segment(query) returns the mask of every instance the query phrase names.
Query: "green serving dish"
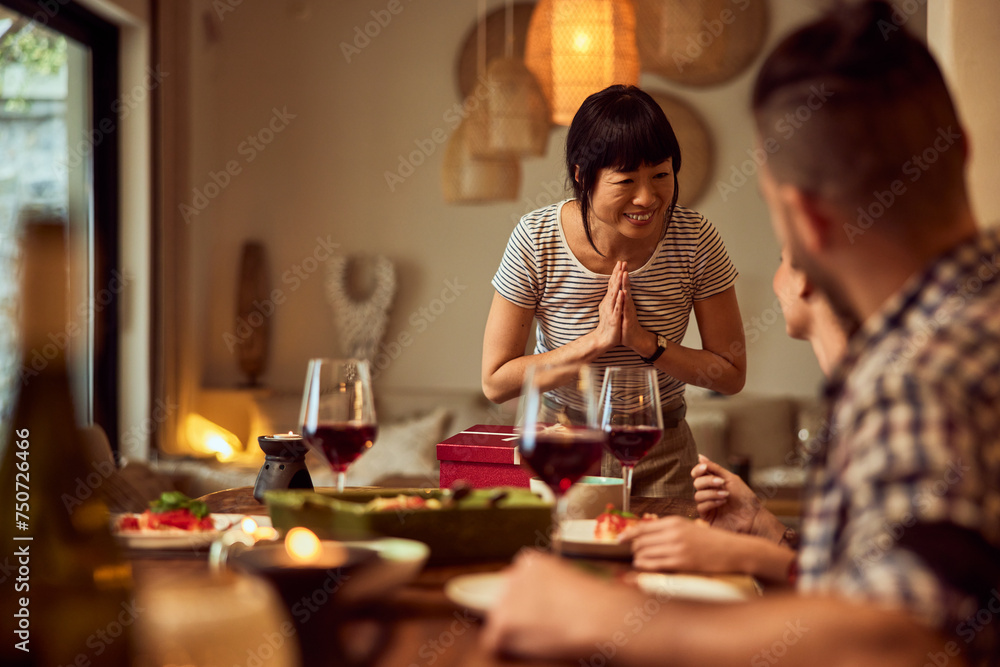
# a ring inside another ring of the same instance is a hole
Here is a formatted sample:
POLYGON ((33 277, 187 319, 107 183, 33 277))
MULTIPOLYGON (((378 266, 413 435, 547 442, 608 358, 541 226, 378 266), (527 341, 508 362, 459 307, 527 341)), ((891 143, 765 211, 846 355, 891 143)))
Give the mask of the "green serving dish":
POLYGON ((409 509, 370 511, 364 505, 376 497, 414 496, 443 499, 449 495, 449 491, 433 489, 391 488, 346 490, 341 494, 300 490, 273 490, 266 493, 265 498, 273 526, 282 533, 295 526, 305 526, 324 539, 355 540, 384 536, 411 539, 426 543, 430 549, 429 563, 455 563, 482 560, 508 560, 524 546, 548 548, 551 522, 551 504, 524 488, 504 487, 473 490, 458 502, 438 509, 409 509), (489 500, 502 490, 508 495, 493 505, 489 500))

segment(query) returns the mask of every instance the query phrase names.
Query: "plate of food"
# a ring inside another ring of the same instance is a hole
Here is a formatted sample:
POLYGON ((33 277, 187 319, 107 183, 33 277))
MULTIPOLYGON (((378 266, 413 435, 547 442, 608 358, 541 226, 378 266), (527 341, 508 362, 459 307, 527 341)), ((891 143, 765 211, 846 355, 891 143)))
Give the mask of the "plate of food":
POLYGON ((654 515, 648 514, 640 517, 632 513, 614 509, 610 504, 606 510, 595 519, 583 520, 567 520, 561 524, 561 550, 563 554, 599 558, 632 559, 631 543, 622 540, 621 536, 627 528, 639 522, 658 518, 654 515))
MULTIPOLYGON (((239 524, 245 515, 210 513, 204 502, 190 499, 182 493, 174 491, 161 494, 160 498, 151 502, 145 512, 119 514, 112 517, 112 532, 122 545, 131 549, 177 549, 206 547, 224 531, 239 524)), ((254 516, 257 526, 270 526, 270 519, 266 516, 254 516)))

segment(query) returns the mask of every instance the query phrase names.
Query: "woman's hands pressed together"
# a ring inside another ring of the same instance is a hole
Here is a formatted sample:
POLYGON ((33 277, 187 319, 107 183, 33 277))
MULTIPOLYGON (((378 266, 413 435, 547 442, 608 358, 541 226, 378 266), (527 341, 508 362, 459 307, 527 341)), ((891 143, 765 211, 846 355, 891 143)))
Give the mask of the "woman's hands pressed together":
POLYGON ((599 307, 599 322, 594 334, 602 349, 606 350, 620 344, 631 348, 642 356, 638 348, 649 339, 655 340, 656 336, 647 330, 639 323, 632 295, 626 261, 618 261, 609 278, 608 289, 599 307))
POLYGON ((624 262, 617 262, 609 280, 607 291, 599 306, 599 322, 593 333, 603 350, 611 349, 622 342, 622 315, 627 297, 623 289, 623 282, 627 280, 627 272, 623 270, 624 262))

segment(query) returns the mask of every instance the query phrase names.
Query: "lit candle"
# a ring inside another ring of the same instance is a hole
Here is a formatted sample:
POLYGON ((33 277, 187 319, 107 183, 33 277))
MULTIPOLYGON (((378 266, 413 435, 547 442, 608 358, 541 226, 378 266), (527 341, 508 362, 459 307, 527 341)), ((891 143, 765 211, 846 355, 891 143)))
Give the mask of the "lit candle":
POLYGON ((292 561, 299 564, 306 564, 314 562, 319 558, 321 551, 321 545, 319 540, 313 532, 306 528, 300 527, 291 528, 285 538, 285 549, 292 561))
POLYGON ((277 440, 296 440, 301 439, 301 435, 295 433, 290 431, 286 434, 277 434, 266 437, 277 440))

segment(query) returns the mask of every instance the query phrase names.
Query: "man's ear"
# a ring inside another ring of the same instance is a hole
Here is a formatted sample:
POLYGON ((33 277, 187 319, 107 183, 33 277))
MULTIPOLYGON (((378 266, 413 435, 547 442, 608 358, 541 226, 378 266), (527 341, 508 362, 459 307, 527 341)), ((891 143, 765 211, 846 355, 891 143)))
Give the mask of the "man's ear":
POLYGON ((779 189, 779 197, 788 214, 789 224, 795 227, 794 233, 804 248, 811 254, 816 254, 829 249, 834 241, 833 235, 838 233, 837 225, 824 208, 821 202, 814 196, 806 193, 796 187, 789 185, 782 185, 779 189))

